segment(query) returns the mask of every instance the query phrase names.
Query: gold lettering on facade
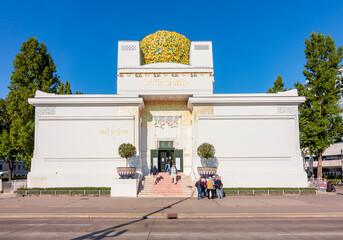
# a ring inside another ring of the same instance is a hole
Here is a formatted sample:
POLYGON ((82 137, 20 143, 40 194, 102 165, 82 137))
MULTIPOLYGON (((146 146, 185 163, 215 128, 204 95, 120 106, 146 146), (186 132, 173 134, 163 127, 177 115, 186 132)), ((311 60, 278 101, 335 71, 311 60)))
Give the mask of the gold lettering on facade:
POLYGON ((128 132, 128 130, 114 129, 100 129, 99 132, 100 135, 105 135, 109 136, 112 135, 116 135, 120 136, 122 134, 127 134, 128 132))
POLYGON ((144 82, 144 86, 187 86, 189 82, 182 79, 149 79, 144 82))

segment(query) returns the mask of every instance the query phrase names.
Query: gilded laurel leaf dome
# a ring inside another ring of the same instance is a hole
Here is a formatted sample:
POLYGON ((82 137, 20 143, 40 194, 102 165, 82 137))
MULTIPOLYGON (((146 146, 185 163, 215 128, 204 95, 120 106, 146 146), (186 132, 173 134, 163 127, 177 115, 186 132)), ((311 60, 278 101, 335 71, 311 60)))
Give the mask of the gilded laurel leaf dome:
POLYGON ((154 33, 147 36, 140 42, 141 58, 141 64, 144 65, 144 64, 157 63, 169 62, 185 64, 189 64, 189 53, 191 42, 185 36, 175 32, 165 31, 158 31, 154 33))

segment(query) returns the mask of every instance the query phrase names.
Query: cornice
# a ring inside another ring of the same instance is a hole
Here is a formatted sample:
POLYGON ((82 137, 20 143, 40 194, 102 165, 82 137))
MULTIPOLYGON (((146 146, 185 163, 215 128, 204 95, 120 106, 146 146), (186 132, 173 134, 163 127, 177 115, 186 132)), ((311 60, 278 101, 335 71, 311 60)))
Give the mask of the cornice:
POLYGON ((271 104, 295 105, 302 104, 305 100, 305 97, 301 96, 294 96, 278 94, 231 94, 233 95, 227 94, 223 95, 219 94, 213 94, 215 95, 202 96, 198 96, 190 97, 188 102, 188 106, 190 109, 194 105, 199 105, 203 104, 210 105, 250 105, 271 104))
POLYGON ((72 106, 70 105, 76 106, 80 105, 95 106, 105 106, 126 105, 134 105, 138 106, 143 109, 144 103, 143 98, 139 97, 136 95, 127 95, 123 96, 117 95, 61 95, 49 94, 40 92, 33 98, 29 98, 28 101, 31 105, 40 107, 41 106, 72 106))

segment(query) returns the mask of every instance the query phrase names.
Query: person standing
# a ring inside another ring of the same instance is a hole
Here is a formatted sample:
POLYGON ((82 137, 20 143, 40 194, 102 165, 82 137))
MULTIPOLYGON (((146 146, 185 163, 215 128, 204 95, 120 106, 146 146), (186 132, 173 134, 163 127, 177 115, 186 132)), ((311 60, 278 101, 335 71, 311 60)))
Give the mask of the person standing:
POLYGON ((210 195, 211 195, 211 199, 214 199, 214 181, 212 177, 211 178, 211 175, 207 181, 207 187, 208 199, 210 199, 210 195))
POLYGON ((198 200, 202 198, 203 198, 202 195, 203 183, 201 178, 198 178, 200 179, 196 182, 195 187, 197 188, 198 200))
POLYGON ((207 183, 206 178, 202 178, 203 187, 202 191, 203 189, 203 197, 206 197, 207 193, 207 183))
POLYGON ((216 190, 217 196, 220 200, 223 196, 222 193, 222 189, 223 185, 221 179, 221 177, 218 177, 215 181, 215 188, 216 190))
POLYGON ((165 172, 168 172, 169 174, 170 170, 171 160, 171 156, 170 156, 168 157, 167 157, 166 161, 165 172))
POLYGON ((176 165, 173 165, 170 171, 171 173, 171 182, 173 183, 174 181, 174 184, 177 184, 177 179, 176 178, 177 174, 177 170, 175 166, 176 165))
POLYGON ((151 171, 152 176, 153 174, 153 179, 155 186, 157 183, 157 181, 156 176, 157 176, 159 171, 158 170, 156 166, 155 165, 151 171))

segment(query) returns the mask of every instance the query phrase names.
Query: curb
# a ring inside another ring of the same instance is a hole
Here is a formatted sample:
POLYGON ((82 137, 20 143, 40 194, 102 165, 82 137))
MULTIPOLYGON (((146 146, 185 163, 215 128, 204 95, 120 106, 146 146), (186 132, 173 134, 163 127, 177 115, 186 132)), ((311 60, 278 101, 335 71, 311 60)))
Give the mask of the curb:
MULTIPOLYGON (((79 218, 100 219, 104 218, 115 219, 168 219, 168 214, 153 214, 137 213, 133 214, 127 213, 93 213, 95 214, 87 213, 35 213, 1 214, 0 212, 0 219, 23 218, 79 218)), ((219 218, 306 218, 310 217, 313 218, 325 218, 330 217, 343 218, 343 212, 339 213, 238 213, 216 214, 187 214, 185 213, 177 214, 177 219, 205 219, 210 218, 214 219, 219 218)))

